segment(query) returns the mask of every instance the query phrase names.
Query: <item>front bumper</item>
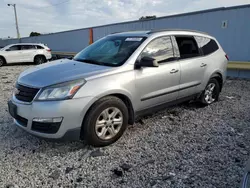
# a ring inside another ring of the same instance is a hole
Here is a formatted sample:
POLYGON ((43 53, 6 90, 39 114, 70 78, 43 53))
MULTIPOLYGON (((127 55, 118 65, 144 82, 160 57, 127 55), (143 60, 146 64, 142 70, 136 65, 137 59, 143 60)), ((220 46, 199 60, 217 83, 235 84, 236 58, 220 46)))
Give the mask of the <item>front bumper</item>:
POLYGON ((92 103, 94 99, 93 97, 89 97, 74 99, 58 101, 34 101, 29 104, 20 102, 14 97, 10 100, 16 107, 16 117, 14 118, 14 122, 17 126, 34 135, 40 137, 52 139, 62 139, 66 138, 68 140, 80 140, 80 132, 82 124, 83 118, 92 103), (63 117, 62 122, 61 122, 57 131, 52 133, 50 132, 34 130, 34 125, 33 118, 56 118, 58 117, 63 117))

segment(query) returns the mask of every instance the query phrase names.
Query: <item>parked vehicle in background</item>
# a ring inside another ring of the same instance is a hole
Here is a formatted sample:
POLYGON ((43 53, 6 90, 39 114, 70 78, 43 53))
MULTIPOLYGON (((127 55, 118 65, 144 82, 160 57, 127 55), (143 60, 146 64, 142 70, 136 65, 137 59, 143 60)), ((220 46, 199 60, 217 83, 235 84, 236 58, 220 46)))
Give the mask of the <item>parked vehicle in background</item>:
POLYGON ((242 182, 241 188, 250 188, 250 160, 249 160, 246 167, 244 175, 242 182))
POLYGON ((33 62, 38 65, 46 62, 52 57, 50 48, 49 48, 43 44, 27 43, 19 43, 17 44, 12 44, 0 49, 0 66, 7 64, 13 63, 32 62, 33 62))
POLYGON ((158 110, 169 105, 193 99, 201 101, 205 106, 217 101, 225 80, 228 61, 227 56, 215 38, 205 33, 181 30, 167 30, 161 31, 129 32, 113 34, 99 40, 78 53, 72 60, 68 59, 59 60, 29 69, 21 73, 17 81, 16 89, 9 104, 9 111, 17 125, 30 133, 41 137, 57 139, 62 138, 84 139, 90 144, 96 146, 105 146, 111 144, 121 137, 128 124, 133 124, 136 118, 152 110, 158 110))

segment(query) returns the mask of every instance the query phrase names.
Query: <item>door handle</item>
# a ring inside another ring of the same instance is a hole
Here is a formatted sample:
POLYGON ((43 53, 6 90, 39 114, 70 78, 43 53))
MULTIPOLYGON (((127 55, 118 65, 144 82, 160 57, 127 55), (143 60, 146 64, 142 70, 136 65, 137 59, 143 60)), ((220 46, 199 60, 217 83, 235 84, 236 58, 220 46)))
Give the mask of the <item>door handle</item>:
POLYGON ((170 72, 171 74, 176 73, 180 70, 176 69, 172 69, 170 72))
POLYGON ((204 67, 208 65, 204 63, 203 62, 200 66, 200 67, 204 67))

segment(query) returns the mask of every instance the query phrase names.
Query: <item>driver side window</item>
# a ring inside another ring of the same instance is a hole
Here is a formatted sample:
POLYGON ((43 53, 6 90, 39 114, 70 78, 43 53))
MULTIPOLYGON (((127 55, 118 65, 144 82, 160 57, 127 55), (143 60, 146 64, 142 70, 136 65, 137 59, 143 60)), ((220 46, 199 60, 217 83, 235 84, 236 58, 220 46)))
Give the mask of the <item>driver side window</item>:
POLYGON ((10 46, 12 47, 8 48, 8 51, 16 51, 20 50, 20 46, 18 45, 13 45, 15 46, 10 46))
POLYGON ((163 63, 171 61, 175 59, 173 50, 172 43, 170 36, 165 36, 163 37, 157 38, 151 41, 143 51, 141 55, 141 58, 146 57, 154 58, 158 63, 163 63))

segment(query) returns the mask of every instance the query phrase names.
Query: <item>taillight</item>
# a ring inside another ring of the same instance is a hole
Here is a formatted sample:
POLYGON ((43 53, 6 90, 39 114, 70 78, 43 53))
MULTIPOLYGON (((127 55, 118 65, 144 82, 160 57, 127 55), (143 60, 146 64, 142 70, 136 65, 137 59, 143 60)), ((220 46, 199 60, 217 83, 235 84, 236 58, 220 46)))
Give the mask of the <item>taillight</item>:
POLYGON ((229 61, 229 56, 226 54, 225 56, 228 61, 229 61))
POLYGON ((51 49, 45 49, 49 52, 51 52, 51 49))

